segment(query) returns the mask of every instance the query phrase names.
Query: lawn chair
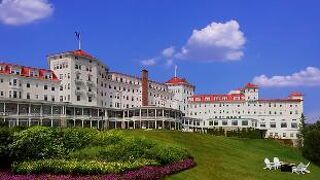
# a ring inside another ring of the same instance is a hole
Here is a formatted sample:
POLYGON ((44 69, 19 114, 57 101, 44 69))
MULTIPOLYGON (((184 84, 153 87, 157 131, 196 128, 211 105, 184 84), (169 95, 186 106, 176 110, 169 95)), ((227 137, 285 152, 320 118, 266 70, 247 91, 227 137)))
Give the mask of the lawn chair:
POLYGON ((281 167, 281 163, 278 157, 274 157, 274 163, 273 161, 274 164, 273 165, 275 169, 279 169, 281 167))
POLYGON ((265 157, 264 162, 266 166, 263 168, 266 169, 272 170, 273 167, 274 169, 274 164, 271 162, 270 161, 267 157, 266 159, 265 157))
POLYGON ((308 170, 307 169, 310 164, 310 162, 306 165, 302 164, 304 163, 299 163, 298 166, 293 166, 292 169, 292 173, 302 174, 309 173, 311 172, 308 170))
POLYGON ((310 173, 310 172, 307 168, 309 167, 310 163, 309 161, 308 164, 304 165, 302 162, 303 167, 302 165, 301 171, 304 173, 310 173))

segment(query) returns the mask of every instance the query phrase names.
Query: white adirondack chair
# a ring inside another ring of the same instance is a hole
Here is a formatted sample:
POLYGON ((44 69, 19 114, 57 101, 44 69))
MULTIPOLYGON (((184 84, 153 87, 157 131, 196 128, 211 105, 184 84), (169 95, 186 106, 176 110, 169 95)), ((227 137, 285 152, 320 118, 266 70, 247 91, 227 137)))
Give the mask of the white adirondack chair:
POLYGON ((307 169, 310 164, 310 162, 306 165, 302 164, 304 163, 299 163, 298 166, 293 166, 292 169, 292 173, 302 174, 309 173, 311 172, 308 170, 307 169))
POLYGON ((275 169, 279 169, 281 167, 281 163, 278 157, 274 157, 273 163, 275 164, 273 165, 275 169))
POLYGON ((273 167, 274 169, 274 164, 271 162, 270 161, 268 158, 265 158, 264 161, 265 165, 264 169, 267 169, 272 170, 273 167))

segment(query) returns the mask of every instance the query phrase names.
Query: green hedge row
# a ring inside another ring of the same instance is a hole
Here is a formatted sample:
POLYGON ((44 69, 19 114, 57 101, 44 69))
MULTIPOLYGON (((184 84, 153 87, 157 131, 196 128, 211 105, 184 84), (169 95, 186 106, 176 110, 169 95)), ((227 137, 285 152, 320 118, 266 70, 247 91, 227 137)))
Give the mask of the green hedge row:
POLYGON ((152 141, 148 139, 140 137, 131 137, 119 131, 100 131, 92 129, 78 128, 53 128, 37 126, 24 130, 0 129, 0 155, 1 165, 4 160, 8 160, 6 168, 13 161, 15 162, 13 168, 17 173, 40 172, 48 172, 71 173, 78 172, 89 173, 89 171, 95 174, 100 167, 102 173, 110 170, 108 162, 120 163, 120 167, 127 169, 131 167, 142 166, 155 163, 163 165, 188 158, 190 155, 187 150, 179 146, 152 141), (86 166, 80 166, 79 163, 90 164, 86 166), (90 162, 97 162, 96 166, 90 162))
POLYGON ((207 133, 215 136, 219 136, 236 137, 243 138, 258 139, 262 139, 263 137, 263 135, 260 130, 252 128, 243 128, 241 129, 239 128, 235 130, 226 130, 221 127, 220 128, 208 129, 207 133))
POLYGON ((37 174, 42 173, 65 174, 100 174, 115 173, 119 173, 124 171, 138 168, 143 166, 150 165, 160 165, 153 160, 142 159, 138 159, 133 161, 119 162, 108 162, 92 160, 90 161, 81 160, 81 161, 76 160, 54 159, 47 159, 45 160, 27 161, 15 164, 14 164, 12 168, 15 173, 22 174, 37 174))
POLYGON ((87 159, 105 161, 112 162, 117 161, 121 161, 134 160, 142 158, 155 160, 163 165, 181 160, 190 157, 190 155, 187 150, 181 147, 173 145, 169 145, 160 143, 155 143, 151 141, 145 139, 137 138, 128 138, 116 144, 105 146, 97 146, 84 148, 73 152, 69 154, 68 159, 74 159, 83 160, 87 159))
POLYGON ((48 158, 55 157, 61 158, 73 151, 86 147, 90 146, 103 145, 103 146, 118 143, 122 141, 125 138, 124 135, 116 131, 99 131, 94 129, 80 128, 60 128, 56 129, 47 127, 35 126, 17 133, 13 137, 13 142, 9 146, 9 148, 12 153, 12 157, 17 161, 48 158))

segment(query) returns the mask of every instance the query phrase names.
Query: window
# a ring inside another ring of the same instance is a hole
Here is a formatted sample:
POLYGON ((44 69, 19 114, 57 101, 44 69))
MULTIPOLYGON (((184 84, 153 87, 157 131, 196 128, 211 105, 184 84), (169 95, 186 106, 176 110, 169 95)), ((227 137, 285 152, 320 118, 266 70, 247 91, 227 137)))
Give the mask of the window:
POLYGON ((92 97, 88 97, 88 102, 92 102, 92 97))
POLYGON ((223 120, 222 123, 222 125, 228 125, 228 124, 227 120, 223 120))
POLYGON ((260 123, 260 127, 261 127, 265 128, 266 126, 266 124, 264 123, 260 123))
POLYGON ((297 128, 297 123, 291 123, 291 128, 297 128))
POLYGON ((77 101, 80 101, 80 96, 78 95, 77 97, 77 101))
POLYGON ((60 102, 63 102, 63 96, 60 96, 60 102))
POLYGON ((60 91, 63 91, 63 85, 60 86, 60 91))
POLYGON ((209 121, 209 126, 212 126, 213 125, 213 121, 209 121))
POLYGON ((28 88, 30 88, 30 83, 27 83, 26 86, 28 88))
POLYGON ((2 97, 4 95, 3 91, 1 91, 0 94, 2 97))
POLYGON ((3 83, 3 79, 0 79, 0 82, 3 83))
POLYGON ((55 87, 52 87, 51 90, 54 91, 55 91, 55 87))
POLYGON ((55 101, 55 97, 53 95, 51 98, 52 103, 53 102, 55 101))
POLYGON ((30 99, 30 93, 27 93, 27 99, 30 99))
POLYGON ((13 85, 16 86, 17 84, 17 79, 13 79, 13 85))
POLYGON ((281 128, 287 128, 287 123, 286 122, 282 122, 281 124, 281 128))
POLYGON ((236 120, 232 120, 232 124, 233 126, 237 126, 238 125, 238 121, 236 120))
POLYGON ((13 91, 13 98, 17 98, 17 91, 13 91))
POLYGON ((48 99, 47 95, 44 95, 44 101, 47 101, 48 99))
POLYGON ((215 126, 219 125, 218 124, 218 120, 215 120, 214 123, 215 126))
POLYGON ((47 90, 48 88, 48 86, 46 85, 44 85, 44 90, 47 90))
POLYGON ((248 126, 248 121, 247 120, 243 120, 242 122, 242 126, 248 126))
POLYGON ((270 122, 270 128, 276 128, 276 123, 274 122, 270 122))

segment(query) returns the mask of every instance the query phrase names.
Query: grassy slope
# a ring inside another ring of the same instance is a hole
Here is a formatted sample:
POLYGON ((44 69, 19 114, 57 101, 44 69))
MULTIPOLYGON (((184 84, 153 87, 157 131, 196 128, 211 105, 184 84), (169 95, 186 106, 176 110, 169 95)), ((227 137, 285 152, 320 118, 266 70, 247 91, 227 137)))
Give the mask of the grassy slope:
POLYGON ((167 179, 199 179, 203 180, 208 179, 285 179, 316 179, 320 178, 320 168, 312 164, 308 167, 312 174, 303 175, 299 175, 277 171, 273 171, 263 170, 264 165, 263 160, 267 156, 270 160, 275 156, 279 157, 280 160, 297 163, 301 161, 307 163, 306 159, 303 159, 299 151, 270 140, 257 140, 232 138, 218 137, 200 134, 169 131, 163 131, 153 130, 149 131, 137 130, 126 130, 123 132, 137 136, 143 136, 157 140, 181 145, 187 148, 194 157, 197 164, 197 166, 191 169, 169 177, 167 179))

